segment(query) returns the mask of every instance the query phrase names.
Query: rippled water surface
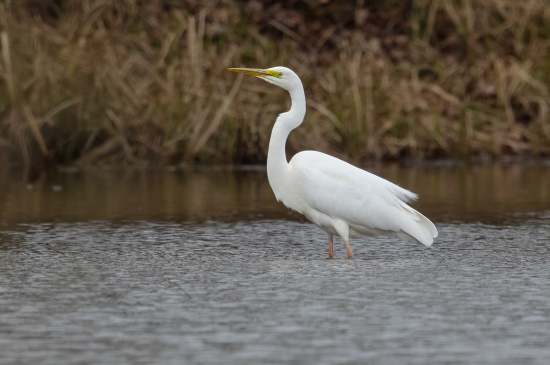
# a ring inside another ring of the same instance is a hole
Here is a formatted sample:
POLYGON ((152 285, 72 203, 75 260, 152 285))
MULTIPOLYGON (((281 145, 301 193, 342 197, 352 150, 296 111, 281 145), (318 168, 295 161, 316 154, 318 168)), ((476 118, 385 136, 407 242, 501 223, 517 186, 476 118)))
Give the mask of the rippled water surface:
POLYGON ((275 203, 262 170, 242 171, 65 172, 31 178, 5 172, 0 183, 0 364, 359 364, 363 363, 416 364, 451 363, 546 364, 550 355, 550 166, 531 166, 441 167, 402 169, 396 167, 372 170, 422 195, 416 207, 435 221, 441 235, 432 248, 425 248, 386 239, 352 241, 355 257, 349 261, 342 241, 336 242, 335 260, 327 260, 326 236, 321 230, 275 203))

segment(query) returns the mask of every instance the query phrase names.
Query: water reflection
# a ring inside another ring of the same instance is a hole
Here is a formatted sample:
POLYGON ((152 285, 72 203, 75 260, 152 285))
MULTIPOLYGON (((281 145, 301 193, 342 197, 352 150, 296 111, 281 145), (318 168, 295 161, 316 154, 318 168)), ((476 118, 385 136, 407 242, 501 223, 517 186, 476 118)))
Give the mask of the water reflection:
MULTIPOLYGON (((263 168, 251 168, 247 170, 213 169, 186 171, 156 170, 152 171, 118 170, 73 170, 41 175, 31 181, 26 180, 21 174, 0 170, 0 218, 1 222, 58 221, 76 221, 102 219, 113 220, 165 220, 178 221, 211 219, 222 220, 261 219, 285 218, 300 220, 300 216, 291 212, 276 201, 270 188, 263 168)), ((436 222, 455 221, 484 221, 497 222, 514 214, 550 210, 550 165, 541 163, 528 165, 434 166, 403 168, 397 165, 371 167, 369 170, 420 194, 420 199, 414 206, 436 222)))
POLYGON ((407 363, 411 364, 452 363, 546 363, 550 355, 550 316, 547 291, 550 284, 548 228, 545 220, 550 219, 549 165, 515 166, 428 166, 404 169, 397 166, 372 167, 372 171, 422 195, 416 206, 437 223, 440 235, 431 248, 399 243, 389 238, 353 241, 355 258, 348 261, 342 241, 336 242, 336 260, 326 260, 326 237, 323 231, 276 203, 263 170, 141 171, 62 171, 29 180, 16 173, 0 172, 0 335, 3 362, 17 364, 95 364, 152 363, 227 364, 313 363, 318 364, 407 363))

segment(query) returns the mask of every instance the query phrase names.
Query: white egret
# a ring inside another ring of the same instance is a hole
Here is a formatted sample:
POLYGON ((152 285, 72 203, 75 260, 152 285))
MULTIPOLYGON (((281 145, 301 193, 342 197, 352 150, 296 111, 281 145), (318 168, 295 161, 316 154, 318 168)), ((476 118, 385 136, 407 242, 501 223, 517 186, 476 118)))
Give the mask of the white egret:
POLYGON ((409 201, 416 199, 417 195, 375 175, 334 157, 317 151, 304 151, 297 154, 287 163, 285 145, 289 133, 303 122, 306 111, 306 100, 301 80, 293 71, 285 67, 273 67, 267 69, 229 68, 230 71, 252 75, 285 89, 290 93, 292 104, 290 110, 279 115, 272 130, 267 159, 267 172, 269 182, 277 200, 282 202, 287 207, 300 213, 327 232, 329 258, 333 258, 333 235, 340 236, 344 241, 350 259, 353 255, 348 239, 368 236, 391 235, 401 239, 431 246, 438 233, 433 223, 423 215, 408 205, 409 201))

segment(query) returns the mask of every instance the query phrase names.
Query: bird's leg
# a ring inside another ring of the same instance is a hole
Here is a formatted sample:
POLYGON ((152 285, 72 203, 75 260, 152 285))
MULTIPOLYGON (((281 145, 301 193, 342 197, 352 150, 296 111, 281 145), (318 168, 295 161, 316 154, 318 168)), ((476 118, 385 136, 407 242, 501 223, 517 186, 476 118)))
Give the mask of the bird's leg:
POLYGON ((351 247, 348 241, 345 241, 345 245, 348 253, 348 258, 352 258, 353 257, 353 253, 352 252, 351 247))
POLYGON ((333 248, 333 235, 329 234, 328 234, 328 251, 329 259, 333 259, 334 255, 333 248))

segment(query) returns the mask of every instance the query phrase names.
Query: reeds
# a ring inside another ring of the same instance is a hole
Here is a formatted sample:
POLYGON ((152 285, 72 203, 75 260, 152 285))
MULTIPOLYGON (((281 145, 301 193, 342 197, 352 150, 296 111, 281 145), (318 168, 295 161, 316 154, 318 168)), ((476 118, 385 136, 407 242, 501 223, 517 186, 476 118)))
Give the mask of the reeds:
MULTIPOLYGON (((440 157, 460 158, 497 157, 508 154, 537 156, 550 154, 550 4, 543 0, 438 1, 430 0, 410 2, 410 13, 405 30, 382 36, 366 32, 359 19, 354 26, 329 23, 322 31, 309 34, 276 17, 262 24, 247 13, 248 2, 144 2, 136 0, 112 1, 105 0, 42 2, 25 0, 0 4, 0 150, 16 163, 30 165, 45 162, 60 164, 127 164, 258 163, 264 161, 271 126, 277 115, 288 106, 287 94, 267 84, 225 72, 228 67, 265 67, 286 64, 302 76, 310 106, 304 125, 290 135, 289 152, 313 148, 358 161, 405 157, 433 158, 440 157)), ((346 7, 358 19, 366 13, 353 2, 346 7)))

